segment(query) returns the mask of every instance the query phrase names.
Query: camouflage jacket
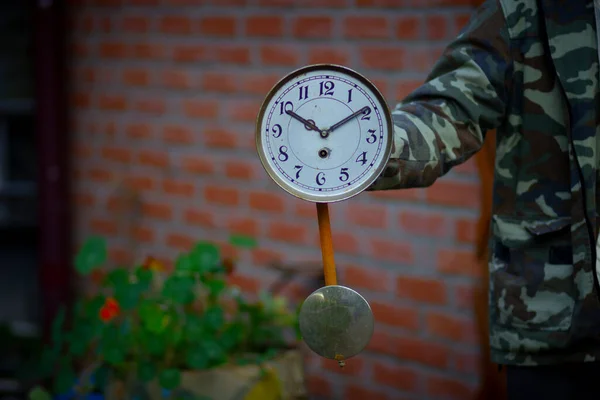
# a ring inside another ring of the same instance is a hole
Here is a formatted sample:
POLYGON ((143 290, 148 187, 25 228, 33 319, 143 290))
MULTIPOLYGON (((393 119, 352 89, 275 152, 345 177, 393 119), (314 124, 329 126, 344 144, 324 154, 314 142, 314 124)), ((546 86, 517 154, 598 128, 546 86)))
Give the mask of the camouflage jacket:
POLYGON ((496 129, 496 153, 490 248, 490 341, 493 361, 502 364, 530 365, 600 360, 600 307, 596 264, 597 215, 598 133, 600 118, 599 66, 594 8, 592 0, 488 0, 477 12, 458 37, 447 48, 425 83, 394 108, 392 113, 395 126, 393 154, 383 174, 369 190, 378 190, 429 186, 455 166, 465 161, 481 148, 487 130, 496 129))

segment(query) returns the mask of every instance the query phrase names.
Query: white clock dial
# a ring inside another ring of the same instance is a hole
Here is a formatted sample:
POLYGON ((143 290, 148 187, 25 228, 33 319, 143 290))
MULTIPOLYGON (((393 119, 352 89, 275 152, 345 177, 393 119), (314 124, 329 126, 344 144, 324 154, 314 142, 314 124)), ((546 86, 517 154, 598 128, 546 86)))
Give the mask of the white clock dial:
POLYGON ((373 84, 361 75, 347 68, 333 65, 312 65, 293 72, 280 81, 270 92, 262 106, 257 121, 256 143, 261 161, 267 172, 283 189, 296 196, 313 202, 329 202, 347 199, 363 191, 379 176, 389 157, 391 149, 392 129, 391 114, 383 97, 373 84))

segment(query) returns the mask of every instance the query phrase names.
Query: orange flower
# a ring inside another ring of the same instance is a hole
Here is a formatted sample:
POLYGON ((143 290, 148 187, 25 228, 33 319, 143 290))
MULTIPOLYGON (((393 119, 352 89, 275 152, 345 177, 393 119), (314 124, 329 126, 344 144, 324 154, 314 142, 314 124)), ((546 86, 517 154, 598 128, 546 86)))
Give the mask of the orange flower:
POLYGON ((99 315, 100 319, 104 322, 108 322, 116 317, 120 312, 120 307, 117 301, 114 298, 110 297, 106 299, 104 304, 100 310, 99 315))
POLYGON ((145 261, 142 267, 145 269, 147 269, 155 271, 164 271, 165 269, 164 265, 159 261, 153 257, 149 256, 148 256, 145 261))

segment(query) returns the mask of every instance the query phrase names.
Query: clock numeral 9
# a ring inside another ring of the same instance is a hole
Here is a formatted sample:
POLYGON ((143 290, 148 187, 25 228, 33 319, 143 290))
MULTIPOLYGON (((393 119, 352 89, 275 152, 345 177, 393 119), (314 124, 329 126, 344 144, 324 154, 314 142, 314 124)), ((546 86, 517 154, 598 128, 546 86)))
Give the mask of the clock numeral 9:
POLYGON ((279 138, 281 136, 282 132, 282 128, 279 124, 275 124, 272 129, 273 133, 273 137, 275 138, 279 138))
POLYGON ((330 81, 326 81, 324 82, 320 82, 320 95, 328 95, 333 96, 334 94, 334 90, 333 90, 335 86, 334 82, 330 81))
POLYGON ((366 139, 367 143, 372 144, 376 142, 377 141, 377 137, 375 133, 376 131, 373 129, 369 129, 368 131, 371 135, 366 139))
POLYGON ((323 172, 319 172, 316 176, 316 183, 320 186, 324 185, 326 181, 325 175, 323 172))
POLYGON ((294 107, 292 102, 288 101, 286 102, 281 102, 280 105, 280 115, 284 114, 285 111, 293 111, 294 107))
POLYGON ((287 153, 288 149, 286 146, 282 145, 279 149, 279 153, 278 159, 283 162, 287 161, 289 157, 287 153))
POLYGON ((343 182, 344 182, 348 181, 349 177, 348 168, 341 168, 339 180, 343 182))

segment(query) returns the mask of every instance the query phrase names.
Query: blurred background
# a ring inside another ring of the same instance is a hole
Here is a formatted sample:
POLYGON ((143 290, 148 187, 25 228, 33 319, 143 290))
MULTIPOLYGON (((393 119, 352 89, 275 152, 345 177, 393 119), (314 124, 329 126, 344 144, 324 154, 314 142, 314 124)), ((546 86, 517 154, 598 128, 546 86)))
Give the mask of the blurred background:
MULTIPOLYGON (((313 63, 336 63, 355 69, 373 81, 392 106, 422 82, 448 42, 458 34, 480 1, 456 0, 3 0, 0 5, 0 321, 5 335, 21 338, 44 337, 61 304, 70 304, 87 285, 75 279, 73 264, 76 251, 89 236, 99 235, 107 241, 109 261, 133 266, 151 256, 170 267, 180 252, 189 250, 197 240, 215 241, 225 256, 236 258, 236 270, 227 277, 229 283, 252 295, 281 281, 281 268, 292 270, 281 293, 294 305, 321 285, 318 231, 314 204, 295 199, 277 188, 262 169, 254 145, 254 124, 261 101, 276 81, 296 68, 313 63), (232 233, 255 237, 258 246, 240 250, 227 243, 232 233)), ((476 257, 476 230, 481 206, 480 181, 475 160, 470 160, 427 189, 367 193, 330 207, 339 282, 358 290, 371 304, 377 323, 370 347, 341 370, 334 361, 322 359, 303 349, 306 385, 310 398, 343 399, 472 399, 481 382, 480 343, 474 313, 474 294, 484 269, 476 257)), ((0 348, 0 399, 22 398, 21 388, 13 373, 21 361, 18 354, 0 348)))

